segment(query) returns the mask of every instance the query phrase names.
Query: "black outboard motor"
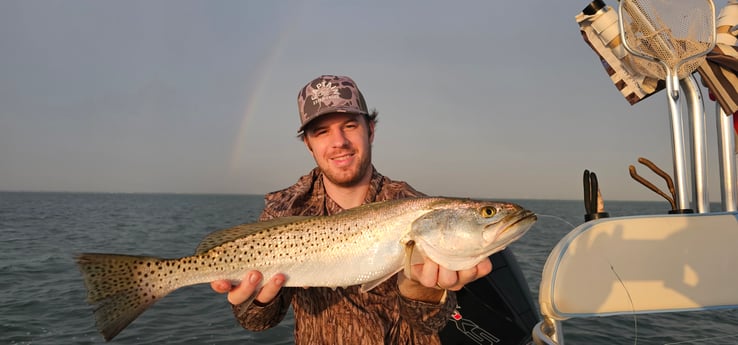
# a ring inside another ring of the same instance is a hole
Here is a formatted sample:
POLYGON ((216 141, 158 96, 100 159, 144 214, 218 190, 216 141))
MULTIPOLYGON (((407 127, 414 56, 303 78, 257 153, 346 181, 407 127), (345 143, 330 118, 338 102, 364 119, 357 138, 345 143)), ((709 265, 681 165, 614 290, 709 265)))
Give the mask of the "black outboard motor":
POLYGON ((458 304, 457 308, 444 329, 440 332, 441 344, 446 345, 493 345, 524 345, 532 342, 531 333, 533 328, 539 320, 539 313, 533 301, 531 293, 527 283, 512 251, 509 248, 490 256, 493 266, 493 271, 486 276, 466 285, 463 289, 457 292, 458 304))

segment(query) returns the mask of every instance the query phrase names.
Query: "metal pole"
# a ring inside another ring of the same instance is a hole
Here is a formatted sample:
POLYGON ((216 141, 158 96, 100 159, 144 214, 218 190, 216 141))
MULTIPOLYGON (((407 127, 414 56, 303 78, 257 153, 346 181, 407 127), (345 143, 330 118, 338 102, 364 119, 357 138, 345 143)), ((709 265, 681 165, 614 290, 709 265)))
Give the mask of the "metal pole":
POLYGON ((721 201, 723 211, 727 211, 731 212, 738 211, 738 192, 736 189, 736 181, 738 175, 736 171, 735 142, 735 130, 733 124, 733 115, 726 115, 720 106, 716 104, 716 122, 718 129, 718 141, 721 189, 722 196, 721 201))
POLYGON ((678 210, 690 209, 687 187, 687 159, 684 144, 685 140, 683 126, 683 121, 680 110, 680 101, 679 82, 675 75, 668 75, 666 81, 666 87, 669 110, 669 115, 671 130, 672 148, 674 175, 674 180, 676 195, 676 202, 678 210))
MULTIPOLYGON (((667 97, 670 116, 674 171, 674 178, 677 208, 681 211, 690 209, 687 185, 687 164, 691 163, 685 153, 684 121, 680 113, 680 82, 678 78, 679 67, 686 61, 706 54, 714 47, 715 41, 714 21, 710 25, 713 29, 708 49, 692 56, 682 57, 677 61, 673 61, 677 55, 670 41, 661 36, 652 18, 648 14, 641 11, 642 7, 637 0, 621 0, 618 9, 619 28, 623 47, 631 54, 652 61, 661 63, 667 72, 665 77, 667 97), (628 43, 624 22, 623 12, 628 12, 632 20, 636 31, 650 38, 648 43, 657 45, 660 51, 667 56, 650 56, 643 52, 634 50, 628 43)), ((694 93, 688 97, 694 112, 694 107, 700 107, 698 113, 702 113, 701 127, 696 130, 703 132, 692 139, 697 141, 698 150, 704 150, 704 116, 699 99, 699 93, 694 93)), ((704 192, 698 194, 694 191, 699 212, 709 208, 709 202, 699 208, 704 192)), ((693 168, 692 172, 699 168, 700 178, 704 177, 704 161, 701 166, 697 167, 692 164, 693 168)), ((695 189, 704 187, 704 180, 694 184, 695 189)), ((710 0, 706 1, 714 15, 714 4, 710 0)), ((701 152, 697 152, 703 160, 705 155, 701 152)), ((689 85, 696 90, 696 86, 689 85)))
POLYGON ((705 213, 710 211, 709 206, 709 200, 707 162, 707 151, 704 108, 700 90, 693 76, 691 75, 679 81, 685 96, 686 103, 690 112, 691 128, 690 137, 692 145, 692 179, 693 204, 695 211, 699 213, 705 213))

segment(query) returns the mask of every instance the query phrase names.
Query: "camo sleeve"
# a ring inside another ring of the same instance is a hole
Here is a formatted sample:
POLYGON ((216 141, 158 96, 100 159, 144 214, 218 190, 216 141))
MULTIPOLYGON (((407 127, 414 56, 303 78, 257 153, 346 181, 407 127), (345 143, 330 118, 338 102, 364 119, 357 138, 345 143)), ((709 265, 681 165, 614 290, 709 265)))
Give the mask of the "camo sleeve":
POLYGON ((284 287, 272 302, 266 304, 262 304, 255 301, 251 303, 245 303, 238 305, 232 305, 233 311, 236 318, 243 328, 252 331, 262 331, 273 327, 280 323, 284 318, 289 308, 292 297, 294 294, 294 288, 290 288, 284 287))
POLYGON ((457 303, 456 294, 452 291, 448 291, 444 302, 440 303, 430 303, 409 299, 398 293, 400 300, 400 316, 421 331, 435 334, 441 330, 446 324, 449 317, 453 312, 457 303))

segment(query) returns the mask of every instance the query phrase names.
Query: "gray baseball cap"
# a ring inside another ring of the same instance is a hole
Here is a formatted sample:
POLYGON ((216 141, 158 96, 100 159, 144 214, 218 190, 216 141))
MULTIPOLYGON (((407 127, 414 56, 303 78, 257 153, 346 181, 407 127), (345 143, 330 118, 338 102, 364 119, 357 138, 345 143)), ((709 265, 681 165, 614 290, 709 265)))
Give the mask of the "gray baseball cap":
POLYGON ((297 100, 301 125, 297 133, 301 133, 309 122, 322 115, 333 113, 347 113, 363 115, 369 114, 364 98, 356 84, 351 78, 344 76, 326 75, 322 75, 309 83, 300 90, 297 100))

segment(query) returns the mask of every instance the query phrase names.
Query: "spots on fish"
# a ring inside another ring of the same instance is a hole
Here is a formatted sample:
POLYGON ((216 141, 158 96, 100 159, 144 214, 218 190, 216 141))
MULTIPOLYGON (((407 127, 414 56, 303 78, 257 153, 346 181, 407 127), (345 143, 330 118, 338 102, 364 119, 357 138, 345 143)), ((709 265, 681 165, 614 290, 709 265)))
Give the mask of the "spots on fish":
MULTIPOLYGON (((281 225, 255 232, 246 238, 241 238, 217 246, 195 257, 209 262, 207 268, 217 271, 227 271, 239 269, 246 267, 254 269, 271 266, 276 262, 298 263, 304 262, 309 255, 321 252, 331 251, 330 245, 335 248, 352 242, 350 236, 346 236, 345 225, 342 230, 334 226, 326 226, 318 222, 308 222, 300 225, 296 232, 294 225, 281 225), (305 229, 303 232, 298 229, 305 229)), ((353 229, 359 226, 352 225, 353 229)))
MULTIPOLYGON (((399 234, 428 230, 425 240, 432 238, 434 227, 413 227, 418 217, 443 217, 452 223, 447 228, 463 231, 466 227, 455 225, 462 220, 473 221, 472 217, 460 217, 455 212, 441 212, 430 215, 429 208, 452 209, 468 202, 464 200, 451 200, 441 205, 442 200, 429 198, 372 204, 345 211, 333 216, 309 218, 303 217, 287 217, 264 222, 245 224, 211 233, 198 245, 194 255, 177 259, 163 259, 148 257, 107 254, 82 254, 76 257, 88 291, 87 301, 94 305, 98 328, 107 340, 111 339, 150 305, 178 288, 219 279, 239 279, 246 270, 252 269, 291 272, 309 272, 308 284, 337 284, 336 277, 345 278, 346 260, 356 260, 352 268, 362 266, 362 272, 351 272, 361 280, 350 280, 351 284, 373 281, 398 268, 391 265, 401 264, 394 253, 404 254, 398 240, 399 234), (324 281, 313 279, 319 273, 331 275, 324 281), (359 258, 371 257, 371 262, 362 262, 359 258), (315 267, 321 267, 321 272, 316 272, 315 267)), ((435 242, 448 243, 446 236, 435 242)), ((474 215, 479 215, 474 203, 474 215)), ((341 286, 337 285, 309 285, 314 286, 341 286)), ((427 223, 436 224, 431 218, 427 223)), ((453 247, 454 254, 460 250, 453 247)), ((459 234, 458 238, 467 238, 459 234)))

